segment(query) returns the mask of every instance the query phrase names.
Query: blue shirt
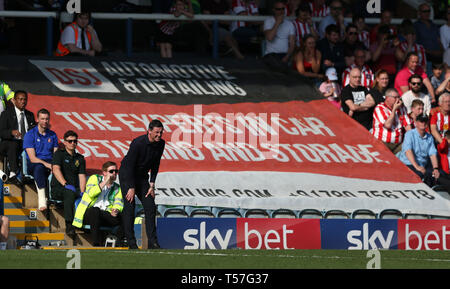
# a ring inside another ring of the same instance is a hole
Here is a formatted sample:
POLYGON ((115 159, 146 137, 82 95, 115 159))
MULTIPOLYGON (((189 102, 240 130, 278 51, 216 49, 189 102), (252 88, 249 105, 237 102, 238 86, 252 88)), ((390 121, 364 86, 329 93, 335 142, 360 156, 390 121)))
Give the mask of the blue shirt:
MULTIPOLYGON (((23 142, 23 149, 30 148, 34 148, 36 157, 42 160, 51 161, 55 147, 58 147, 58 139, 56 133, 48 129, 46 129, 45 135, 40 134, 37 126, 36 126, 30 130, 25 134, 23 142)), ((29 161, 28 153, 27 158, 29 161)))
POLYGON ((431 24, 429 28, 425 23, 420 20, 417 20, 413 25, 416 32, 416 42, 424 47, 426 51, 429 50, 439 50, 440 48, 440 44, 439 40, 440 34, 439 28, 436 24, 432 23, 431 24))
POLYGON ((405 151, 412 150, 416 162, 419 166, 426 167, 430 156, 432 155, 436 155, 437 151, 434 143, 434 139, 432 135, 426 132, 422 138, 418 133, 417 129, 413 129, 406 132, 404 140, 402 146, 402 150, 399 159, 406 165, 412 165, 406 156, 405 151))

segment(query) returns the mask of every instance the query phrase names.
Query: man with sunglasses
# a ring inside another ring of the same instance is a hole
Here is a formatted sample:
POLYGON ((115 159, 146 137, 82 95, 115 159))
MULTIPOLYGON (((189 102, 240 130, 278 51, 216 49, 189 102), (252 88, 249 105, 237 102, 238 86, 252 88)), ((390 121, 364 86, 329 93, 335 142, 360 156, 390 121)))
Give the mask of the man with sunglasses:
POLYGON ((425 50, 426 56, 428 63, 426 68, 428 73, 432 72, 431 71, 431 63, 442 63, 443 49, 441 45, 439 26, 432 22, 431 17, 431 6, 427 3, 422 3, 418 8, 418 20, 413 24, 416 34, 417 43, 423 46, 425 50))
POLYGON ((123 208, 123 202, 121 188, 116 182, 118 171, 116 163, 107 160, 102 166, 102 174, 95 174, 89 177, 86 187, 86 191, 83 196, 76 210, 72 225, 81 229, 83 225, 90 225, 90 229, 93 240, 94 246, 101 246, 102 242, 102 235, 100 230, 100 226, 119 226, 118 234, 118 239, 122 241, 123 233, 121 219, 121 212, 123 208))
POLYGON ((64 148, 56 151, 53 156, 52 165, 52 170, 53 176, 51 182, 51 188, 53 197, 64 201, 64 216, 66 224, 66 234, 73 239, 75 236, 75 228, 72 224, 74 217, 74 205, 75 201, 86 188, 86 165, 84 156, 75 151, 78 143, 78 136, 76 132, 69 130, 64 135, 64 148))
POLYGON ((280 0, 276 0, 273 5, 273 17, 267 18, 264 22, 263 29, 264 31, 266 48, 264 54, 264 61, 270 68, 285 71, 289 69, 288 63, 295 50, 295 39, 296 33, 294 25, 292 22, 285 18, 286 8, 285 2, 280 0))
POLYGON ((122 219, 125 236, 130 249, 138 249, 134 232, 135 204, 135 196, 137 196, 143 205, 145 217, 146 231, 148 238, 148 249, 160 249, 158 242, 156 232, 156 216, 155 193, 155 183, 159 168, 160 162, 165 146, 165 141, 161 138, 163 133, 163 126, 161 121, 154 119, 149 124, 147 134, 139 136, 132 141, 126 156, 122 159, 120 168, 119 179, 123 195, 124 206, 122 219))
POLYGON ((410 90, 406 92, 401 96, 403 101, 404 105, 407 109, 408 115, 411 111, 412 100, 416 99, 420 99, 424 104, 424 113, 428 116, 430 115, 431 107, 430 96, 421 92, 423 80, 421 76, 417 74, 414 74, 408 79, 410 90))
POLYGON ((340 0, 333 0, 330 4, 329 9, 330 7, 330 14, 322 19, 319 24, 319 34, 320 38, 321 38, 325 37, 326 29, 329 25, 333 24, 337 26, 339 31, 339 36, 343 36, 345 30, 345 26, 349 23, 348 22, 344 20, 343 6, 340 0))

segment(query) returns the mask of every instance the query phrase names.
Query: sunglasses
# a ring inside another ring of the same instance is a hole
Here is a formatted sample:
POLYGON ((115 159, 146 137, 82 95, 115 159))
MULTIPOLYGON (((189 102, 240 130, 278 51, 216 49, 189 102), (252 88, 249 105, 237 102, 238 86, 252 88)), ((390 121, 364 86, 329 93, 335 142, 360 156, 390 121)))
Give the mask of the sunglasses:
POLYGON ((76 144, 78 143, 78 140, 64 140, 67 142, 71 144, 73 143, 76 144))
POLYGON ((421 10, 422 13, 429 13, 432 11, 430 10, 421 10))
POLYGON ((329 7, 333 10, 342 10, 342 7, 329 7))
POLYGON ((285 8, 274 8, 274 10, 279 11, 285 10, 285 8))
POLYGON ((416 85, 420 85, 423 83, 419 82, 411 82, 410 84, 414 86, 416 85))
POLYGON ((352 35, 357 35, 359 33, 355 32, 350 32, 347 34, 352 35))
POLYGON ((112 174, 112 173, 116 173, 116 174, 120 171, 117 169, 114 169, 107 171, 112 174))

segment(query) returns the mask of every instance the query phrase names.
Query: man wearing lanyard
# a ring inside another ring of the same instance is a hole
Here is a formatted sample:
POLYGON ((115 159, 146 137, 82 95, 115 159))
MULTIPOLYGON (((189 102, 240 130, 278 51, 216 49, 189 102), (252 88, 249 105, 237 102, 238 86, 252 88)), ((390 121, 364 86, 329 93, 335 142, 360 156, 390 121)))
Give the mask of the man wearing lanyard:
POLYGON ((124 232, 130 249, 137 249, 136 239, 134 235, 134 230, 135 204, 134 199, 136 195, 142 203, 144 209, 146 224, 146 231, 148 238, 148 249, 156 249, 160 248, 157 240, 156 231, 156 223, 155 186, 155 182, 165 145, 165 141, 161 138, 163 133, 163 124, 158 120, 152 120, 149 124, 148 130, 146 135, 142 135, 134 139, 131 143, 127 155, 122 159, 119 175, 119 179, 124 201, 123 217, 122 215, 124 232))

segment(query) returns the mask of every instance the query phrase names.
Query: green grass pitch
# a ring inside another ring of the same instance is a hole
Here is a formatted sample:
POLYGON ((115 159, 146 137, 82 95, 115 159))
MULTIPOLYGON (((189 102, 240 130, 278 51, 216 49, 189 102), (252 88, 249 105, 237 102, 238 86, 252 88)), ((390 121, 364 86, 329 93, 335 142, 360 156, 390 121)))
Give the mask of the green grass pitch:
MULTIPOLYGON (((80 269, 101 269, 118 268, 131 269, 135 268, 142 269, 365 269, 373 257, 367 257, 367 251, 361 250, 233 250, 86 250, 80 249, 80 269)), ((74 256, 67 256, 68 250, 60 249, 56 250, 12 250, 0 251, 0 269, 65 269, 74 256)), ((450 251, 415 251, 379 250, 380 269, 450 269, 450 251)))

